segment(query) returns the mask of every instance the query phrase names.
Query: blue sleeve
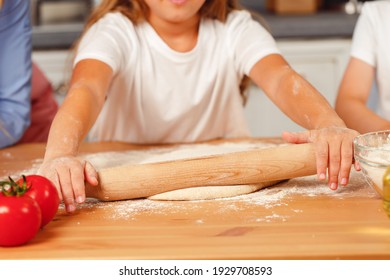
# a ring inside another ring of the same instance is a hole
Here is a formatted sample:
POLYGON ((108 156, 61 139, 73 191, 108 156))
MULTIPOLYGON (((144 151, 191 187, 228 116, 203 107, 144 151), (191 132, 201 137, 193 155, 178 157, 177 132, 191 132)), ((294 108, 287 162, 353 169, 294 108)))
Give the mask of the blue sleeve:
POLYGON ((3 6, 0 10, 0 148, 14 144, 20 139, 30 123, 30 107, 31 77, 32 73, 31 50, 31 32, 30 13, 29 9, 30 1, 24 0, 4 0, 3 6))

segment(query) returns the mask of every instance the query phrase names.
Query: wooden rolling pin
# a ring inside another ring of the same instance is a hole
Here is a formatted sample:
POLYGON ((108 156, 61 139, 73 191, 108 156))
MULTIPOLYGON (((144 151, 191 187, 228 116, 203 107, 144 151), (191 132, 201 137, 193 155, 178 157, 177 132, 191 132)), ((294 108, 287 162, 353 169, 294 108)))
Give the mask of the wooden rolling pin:
POLYGON ((289 179, 296 177, 316 174, 316 163, 314 145, 310 143, 306 144, 287 145, 255 150, 202 157, 155 163, 127 165, 104 169, 98 172, 99 180, 99 186, 86 185, 86 193, 88 197, 93 197, 105 201, 121 200, 146 197, 160 193, 180 189, 199 186, 218 186, 250 184, 289 179))

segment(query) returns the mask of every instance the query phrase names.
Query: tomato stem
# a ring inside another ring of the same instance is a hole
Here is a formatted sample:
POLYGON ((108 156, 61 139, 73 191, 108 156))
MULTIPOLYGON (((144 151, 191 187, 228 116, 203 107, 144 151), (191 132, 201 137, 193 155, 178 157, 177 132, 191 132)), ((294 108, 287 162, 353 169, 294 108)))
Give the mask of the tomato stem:
POLYGON ((22 174, 23 179, 23 183, 21 184, 16 182, 10 177, 8 177, 10 181, 1 181, 0 184, 0 193, 1 193, 5 196, 9 197, 10 196, 15 196, 19 197, 25 194, 29 187, 27 184, 26 177, 22 174))

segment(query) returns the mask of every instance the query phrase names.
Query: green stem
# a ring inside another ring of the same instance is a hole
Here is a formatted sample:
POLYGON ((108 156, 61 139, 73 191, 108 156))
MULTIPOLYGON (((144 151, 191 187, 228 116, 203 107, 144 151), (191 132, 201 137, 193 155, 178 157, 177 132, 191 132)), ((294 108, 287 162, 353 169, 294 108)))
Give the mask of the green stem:
POLYGON ((17 182, 16 182, 10 177, 9 176, 9 181, 1 181, 0 184, 0 192, 5 196, 15 196, 19 197, 25 194, 25 192, 29 189, 27 185, 26 178, 23 174, 23 183, 21 184, 17 182))

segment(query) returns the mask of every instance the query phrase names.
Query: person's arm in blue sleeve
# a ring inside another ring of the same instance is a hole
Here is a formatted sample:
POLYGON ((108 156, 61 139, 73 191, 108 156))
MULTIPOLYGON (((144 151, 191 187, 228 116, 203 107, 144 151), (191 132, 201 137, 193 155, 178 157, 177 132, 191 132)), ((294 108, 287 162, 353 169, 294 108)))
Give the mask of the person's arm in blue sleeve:
POLYGON ((14 144, 20 139, 30 123, 30 107, 31 77, 32 73, 31 56, 31 32, 30 11, 29 9, 30 1, 22 0, 4 0, 0 12, 0 149, 14 144))

